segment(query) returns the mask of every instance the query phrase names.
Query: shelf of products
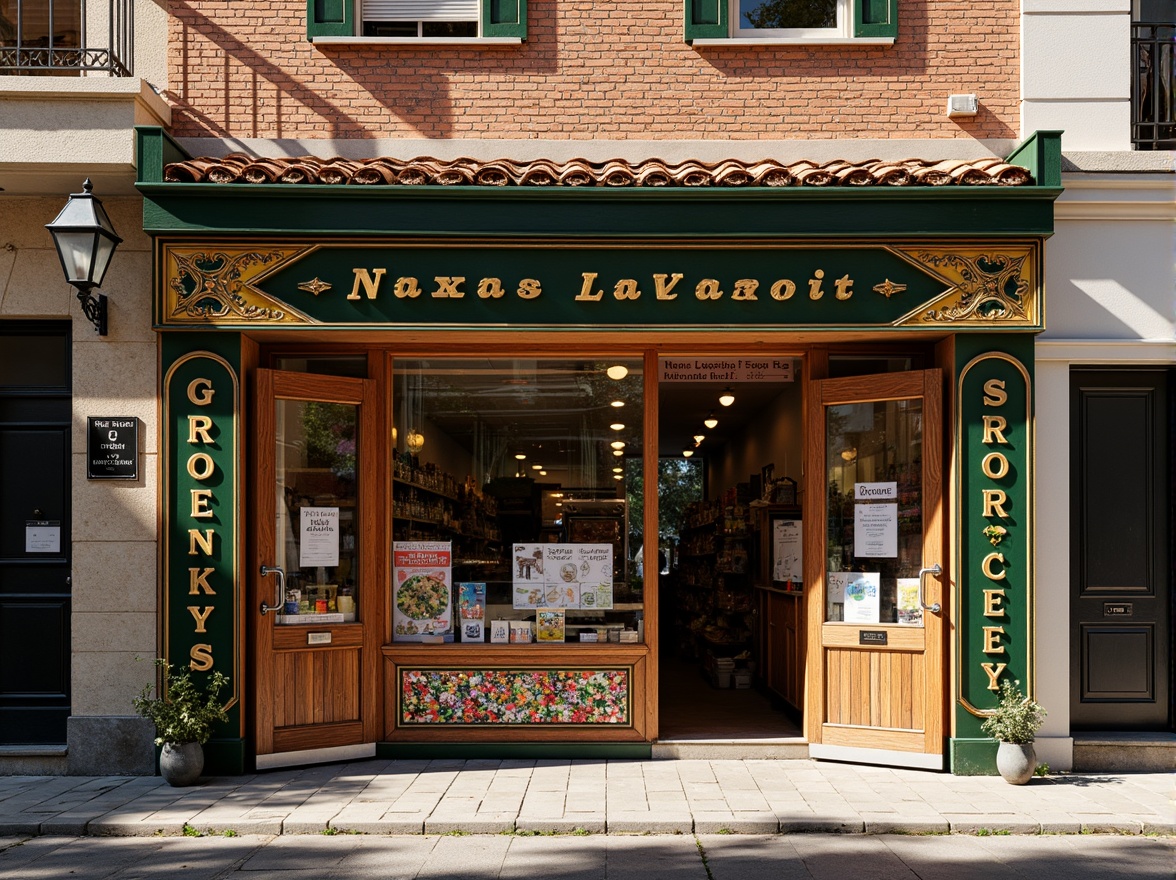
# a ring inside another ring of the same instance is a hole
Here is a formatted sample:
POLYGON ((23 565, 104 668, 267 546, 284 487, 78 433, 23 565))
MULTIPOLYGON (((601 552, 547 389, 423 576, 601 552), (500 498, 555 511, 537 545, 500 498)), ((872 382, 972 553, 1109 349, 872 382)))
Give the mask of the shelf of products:
POLYGON ((678 629, 678 644, 683 653, 713 665, 715 658, 746 657, 752 638, 755 608, 752 586, 756 536, 749 506, 726 497, 722 500, 690 504, 680 536, 679 565, 676 582, 675 623, 678 629))

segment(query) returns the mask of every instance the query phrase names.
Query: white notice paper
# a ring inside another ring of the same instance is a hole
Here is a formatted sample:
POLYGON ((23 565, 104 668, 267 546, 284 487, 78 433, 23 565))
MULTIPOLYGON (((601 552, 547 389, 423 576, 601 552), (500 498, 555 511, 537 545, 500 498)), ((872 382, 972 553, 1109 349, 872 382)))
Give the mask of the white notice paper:
POLYGON ((772 544, 773 548, 772 565, 772 580, 782 582, 792 581, 795 585, 803 581, 802 560, 802 525, 800 520, 775 519, 773 525, 772 544))
POLYGON ((304 568, 321 566, 328 567, 339 566, 339 507, 302 507, 300 511, 300 532, 299 567, 304 568))
POLYGON ((897 504, 885 503, 855 504, 854 537, 854 557, 897 558, 897 504))
POLYGON ((27 521, 26 525, 25 548, 25 553, 61 553, 61 527, 59 522, 45 521, 27 521))

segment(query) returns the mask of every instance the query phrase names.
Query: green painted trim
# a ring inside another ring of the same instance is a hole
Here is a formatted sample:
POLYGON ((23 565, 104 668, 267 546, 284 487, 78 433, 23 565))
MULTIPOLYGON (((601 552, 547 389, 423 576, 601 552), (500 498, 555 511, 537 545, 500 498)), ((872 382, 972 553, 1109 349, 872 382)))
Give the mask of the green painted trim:
POLYGON ((998 776, 996 765, 997 742, 991 739, 951 738, 949 742, 949 770, 953 775, 964 776, 998 776))
POLYGON ((1062 165, 1061 158, 1062 153, 1061 142, 1063 132, 1059 130, 1042 130, 1033 133, 1006 158, 1006 162, 1027 167, 1033 175, 1038 187, 1057 188, 1062 187, 1061 170, 1062 165))
POLYGON ((306 27, 307 40, 312 40, 316 37, 335 36, 356 36, 354 0, 307 0, 306 27))
POLYGON ((684 0, 684 40, 689 42, 695 39, 722 39, 730 36, 728 24, 728 0, 684 0))
POLYGON ((162 129, 154 126, 134 126, 136 148, 138 183, 162 183, 164 179, 163 170, 165 165, 192 158, 185 150, 162 129))
POLYGON ((506 759, 516 758, 581 759, 649 760, 652 756, 652 746, 647 743, 603 743, 597 742, 561 743, 396 743, 381 742, 376 745, 376 757, 383 759, 506 759))
POLYGON ((864 38, 869 37, 885 37, 898 38, 898 0, 854 0, 854 37, 864 38))
POLYGON ((526 41, 527 31, 527 0, 481 0, 481 36, 486 37, 512 37, 526 41))
POLYGON ((671 189, 406 187, 168 184, 140 184, 144 198, 144 230, 149 234, 187 232, 398 237, 415 236, 553 239, 592 236, 611 239, 707 237, 716 240, 839 237, 910 238, 1048 236, 1053 234, 1053 202, 1060 191, 1031 188, 972 188, 968 187, 847 189, 790 188, 734 190, 714 188, 671 189))
POLYGON ((204 745, 205 762, 203 776, 237 776, 245 774, 248 769, 248 758, 244 739, 213 739, 204 745))

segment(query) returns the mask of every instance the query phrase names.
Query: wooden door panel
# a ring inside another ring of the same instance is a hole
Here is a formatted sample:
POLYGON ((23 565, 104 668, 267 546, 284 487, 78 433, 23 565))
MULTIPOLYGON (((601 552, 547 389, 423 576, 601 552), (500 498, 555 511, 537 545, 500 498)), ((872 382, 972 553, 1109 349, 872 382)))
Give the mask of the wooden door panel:
POLYGON ((359 721, 359 686, 360 654, 358 650, 321 651, 282 652, 275 655, 274 725, 276 729, 303 725, 359 721))
MULTIPOLYGON (((935 768, 942 765, 945 723, 944 609, 923 612, 921 623, 897 612, 899 584, 936 563, 948 568, 943 554, 941 378, 933 371, 816 381, 808 396, 806 454, 810 510, 805 519, 817 525, 806 534, 806 584, 812 585, 808 598, 810 632, 820 634, 809 649, 810 678, 805 730, 815 756, 935 768), (858 508, 871 498, 858 495, 854 487, 863 483, 875 489, 888 485, 897 520, 897 550, 856 544, 858 508), (875 623, 852 623, 846 598, 825 598, 830 572, 839 572, 843 584, 845 573, 873 572, 880 602, 873 616, 875 623)), ((943 584, 932 575, 923 579, 925 606, 944 602, 943 584)))

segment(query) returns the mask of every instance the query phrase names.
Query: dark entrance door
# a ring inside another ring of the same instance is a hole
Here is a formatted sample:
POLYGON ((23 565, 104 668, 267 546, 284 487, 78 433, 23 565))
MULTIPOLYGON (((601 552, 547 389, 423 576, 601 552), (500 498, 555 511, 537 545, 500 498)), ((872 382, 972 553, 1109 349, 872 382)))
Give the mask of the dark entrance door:
POLYGON ((70 703, 71 519, 70 504, 71 410, 70 323, 22 322, 0 322, 0 745, 65 744, 70 703))
POLYGON ((1164 370, 1074 370, 1071 374, 1071 665, 1071 723, 1073 730, 1167 730, 1172 722, 1171 670, 1172 534, 1171 506, 1172 409, 1169 397, 1172 373, 1164 370))

